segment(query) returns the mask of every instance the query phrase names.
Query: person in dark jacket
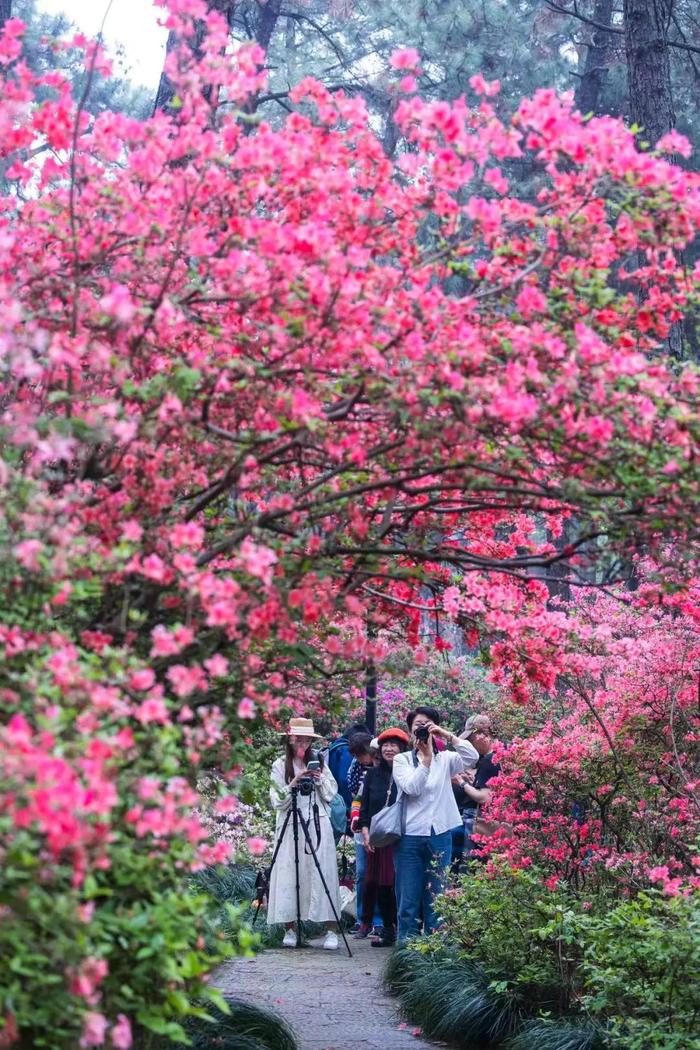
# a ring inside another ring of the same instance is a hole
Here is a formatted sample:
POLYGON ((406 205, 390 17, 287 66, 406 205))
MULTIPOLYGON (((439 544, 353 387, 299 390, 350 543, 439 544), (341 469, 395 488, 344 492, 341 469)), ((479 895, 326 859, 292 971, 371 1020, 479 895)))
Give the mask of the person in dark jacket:
MULTIPOLYGON (((355 846, 355 873, 356 913, 359 921, 363 911, 363 890, 367 857, 358 825, 359 813, 355 816, 357 804, 355 800, 359 798, 367 769, 374 765, 370 747, 372 737, 369 732, 356 732, 350 739, 349 749, 352 759, 346 778, 346 784, 352 800, 350 811, 350 830, 353 835, 355 846)), ((358 931, 362 922, 358 921, 357 927, 358 931)))
POLYGON ((494 742, 490 716, 482 714, 477 714, 468 718, 461 736, 472 744, 479 753, 479 758, 473 774, 464 774, 459 787, 455 789, 455 795, 462 812, 464 833, 463 844, 463 857, 467 863, 480 859, 480 848, 471 837, 479 807, 490 799, 491 791, 486 785, 500 774, 500 765, 493 760, 494 742))
POLYGON ((369 934, 376 903, 383 920, 383 934, 370 942, 375 947, 391 947, 396 941, 396 901, 394 889, 395 873, 393 859, 393 845, 375 848, 370 845, 369 836, 372 817, 387 805, 396 801, 397 789, 392 776, 392 767, 395 756, 408 748, 410 741, 408 734, 400 728, 389 728, 379 735, 380 765, 367 769, 362 790, 359 824, 367 857, 363 891, 363 908, 360 927, 355 937, 362 938, 369 934))
POLYGON ((352 796, 347 780, 348 772, 353 759, 350 749, 350 744, 358 734, 371 739, 371 734, 366 726, 361 723, 353 723, 348 728, 345 733, 332 742, 328 751, 327 760, 328 766, 338 786, 338 791, 345 801, 349 819, 352 796))

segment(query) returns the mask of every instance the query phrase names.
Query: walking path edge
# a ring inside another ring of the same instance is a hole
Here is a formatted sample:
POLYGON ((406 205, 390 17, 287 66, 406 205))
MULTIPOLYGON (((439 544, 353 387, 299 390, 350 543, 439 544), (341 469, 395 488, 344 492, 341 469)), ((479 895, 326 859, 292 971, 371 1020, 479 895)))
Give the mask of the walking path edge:
POLYGON ((224 965, 217 971, 215 983, 225 994, 272 1010, 284 1018, 293 1029, 301 1050, 434 1050, 438 1044, 426 1041, 413 1025, 402 1022, 396 1001, 387 994, 383 986, 383 974, 388 954, 387 950, 371 948, 369 940, 355 940, 348 937, 353 957, 349 959, 341 938, 338 951, 324 951, 321 947, 322 939, 312 941, 307 949, 269 949, 251 958, 239 958, 224 965))

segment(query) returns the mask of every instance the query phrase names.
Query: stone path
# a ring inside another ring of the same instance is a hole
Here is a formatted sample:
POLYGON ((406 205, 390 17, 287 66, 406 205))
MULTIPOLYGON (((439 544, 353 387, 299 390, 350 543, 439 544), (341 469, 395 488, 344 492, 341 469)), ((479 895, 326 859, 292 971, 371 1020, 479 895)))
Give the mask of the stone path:
POLYGON ((413 1024, 402 1025, 395 1001, 385 994, 382 985, 382 974, 388 952, 382 949, 373 949, 368 940, 358 942, 348 937, 353 957, 349 959, 342 942, 337 953, 320 949, 321 940, 311 942, 311 948, 266 950, 252 959, 237 959, 220 967, 215 982, 224 992, 271 1009, 284 1017, 295 1032, 301 1050, 435 1050, 436 1045, 412 1034, 413 1024))

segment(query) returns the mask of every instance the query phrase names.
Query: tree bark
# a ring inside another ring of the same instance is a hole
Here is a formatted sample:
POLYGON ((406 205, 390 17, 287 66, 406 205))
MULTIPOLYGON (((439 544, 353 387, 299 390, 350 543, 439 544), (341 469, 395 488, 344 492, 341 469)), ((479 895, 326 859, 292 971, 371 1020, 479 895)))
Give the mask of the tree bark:
POLYGON ((12 0, 0 0, 0 30, 4 26, 5 22, 12 17, 12 0))
MULTIPOLYGON (((169 107, 175 94, 174 87, 164 69, 161 73, 153 110, 154 114, 158 111, 169 107)), ((166 58, 177 45, 178 41, 177 34, 172 30, 169 31, 166 47, 166 58)))
POLYGON ((601 105, 601 92, 608 75, 609 69, 607 62, 611 39, 610 34, 598 26, 612 26, 613 0, 595 0, 593 20, 598 25, 591 29, 591 38, 587 48, 583 72, 575 94, 576 106, 581 113, 599 115, 603 112, 601 105))
POLYGON ((266 0, 266 2, 261 4, 255 32, 255 42, 266 51, 269 47, 270 41, 280 15, 282 4, 282 0, 266 0))
MULTIPOLYGON (((175 95, 175 88, 163 69, 161 75, 154 105, 154 113, 170 106, 175 95)), ((235 6, 235 0, 208 0, 207 7, 211 10, 216 10, 226 16, 230 26, 235 6)), ((197 22, 194 36, 187 41, 195 54, 199 52, 203 40, 205 27, 203 22, 197 22)), ((171 29, 168 36, 166 47, 166 58, 179 42, 177 34, 171 29)))
MULTIPOLYGON (((654 146, 662 136, 675 127, 676 119, 673 100, 668 32, 673 13, 674 0, 624 0, 624 24, 630 111, 631 120, 641 128, 644 139, 654 146)), ((674 356, 681 357, 683 352, 683 331, 680 323, 673 326, 667 340, 668 351, 674 356)))
POLYGON ((653 145, 666 133, 674 127, 676 121, 672 94, 668 32, 672 14, 674 0, 623 0, 625 42, 630 111, 631 120, 641 127, 645 139, 653 145))
MULTIPOLYGON (((254 40, 261 48, 267 52, 273 34, 280 16, 282 5, 282 0, 265 0, 259 7, 259 13, 254 30, 254 40)), ((257 94, 249 99, 243 110, 247 115, 252 116, 256 113, 259 102, 259 95, 257 94)), ((248 131, 252 129, 252 125, 248 125, 248 131)))

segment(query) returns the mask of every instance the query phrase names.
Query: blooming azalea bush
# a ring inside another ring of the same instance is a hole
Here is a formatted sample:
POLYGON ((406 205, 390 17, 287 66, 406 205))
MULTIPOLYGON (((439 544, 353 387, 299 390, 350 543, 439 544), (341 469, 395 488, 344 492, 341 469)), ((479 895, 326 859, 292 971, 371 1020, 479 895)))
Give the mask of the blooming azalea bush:
MULTIPOLYGON (((222 772, 222 809, 231 809, 254 720, 313 707, 330 677, 387 655, 386 628, 419 642, 421 616, 438 612, 466 632, 468 647, 488 646, 494 683, 528 702, 570 671, 571 619, 548 606, 546 583, 530 577, 565 557, 583 574, 607 557, 643 544, 659 559, 668 536, 675 542, 674 580, 682 587, 698 508, 697 369, 664 359, 665 338, 698 296, 700 275, 682 262, 700 220, 699 182, 657 153, 640 153, 627 129, 606 117, 586 123, 550 91, 523 102, 509 125, 498 121, 488 97, 495 88, 476 77, 472 102, 425 103, 412 94, 414 53, 399 53, 396 120, 407 145, 396 164, 386 158, 361 101, 305 79, 290 95, 294 110, 277 130, 251 119, 264 78, 264 55, 254 47, 229 55, 225 20, 199 0, 168 0, 163 19, 183 42, 166 59, 177 105, 144 121, 81 109, 62 73, 33 74, 21 60, 21 23, 6 21, 1 38, 0 152, 12 191, 0 201, 0 565, 0 686, 3 701, 0 806, 7 874, 0 995, 4 1041, 40 1045, 30 993, 52 1046, 126 1045, 136 1024, 164 1031, 188 1010, 207 970, 200 934, 206 903, 185 890, 190 871, 226 857, 194 812, 196 778, 212 767, 222 772), (521 201, 508 185, 507 164, 525 155, 539 170, 536 199, 521 201), (39 992, 38 974, 55 974, 51 996, 39 992), (561 552, 554 545, 566 523, 570 542, 561 552), (193 49, 194 18, 207 22, 193 49)), ((90 78, 107 69, 99 48, 87 47, 90 78)))
MULTIPOLYGON (((483 811, 500 822, 492 835, 475 837, 484 853, 459 885, 446 892, 442 907, 445 923, 438 947, 455 946, 481 963, 493 989, 520 1008, 594 1017, 600 1027, 578 1033, 581 1040, 595 1037, 599 1045, 634 1048, 695 1046, 697 1030, 698 982, 697 932, 700 896, 700 851, 698 663, 700 644, 697 585, 676 589, 658 566, 638 565, 639 588, 576 601, 569 613, 578 640, 556 697, 551 698, 550 718, 497 750, 502 773, 488 784, 494 795, 483 811)), ((537 1047, 543 1032, 535 1025, 522 1031, 517 1047, 537 1047)), ((562 1028, 562 1046, 570 1033, 562 1028)))
POLYGON ((515 866, 529 865, 535 857, 553 883, 560 879, 590 891, 597 886, 640 889, 654 884, 668 895, 700 890, 700 747, 700 713, 698 709, 698 672, 700 656, 700 624, 697 586, 664 594, 657 585, 644 584, 636 591, 581 601, 575 614, 579 650, 570 656, 571 673, 560 682, 559 712, 536 731, 515 740, 503 753, 503 773, 494 786, 491 812, 505 824, 496 846, 515 866))
POLYGON ((248 932, 232 914, 227 939, 215 930, 220 920, 210 899, 192 885, 187 874, 223 859, 228 851, 207 841, 207 832, 192 811, 199 798, 182 774, 181 753, 186 744, 176 729, 142 717, 143 702, 93 678, 97 666, 102 677, 111 665, 115 680, 122 675, 118 655, 104 653, 99 665, 53 631, 45 639, 35 636, 32 648, 6 657, 4 703, 15 712, 1 731, 0 783, 2 787, 3 907, 0 940, 4 1026, 0 1039, 28 1046, 131 1046, 132 1034, 144 1029, 178 1038, 182 1018, 197 1012, 189 997, 218 997, 203 981, 213 965, 236 949, 244 952, 251 942, 248 932), (214 936, 205 947, 205 934, 213 928, 214 936))

